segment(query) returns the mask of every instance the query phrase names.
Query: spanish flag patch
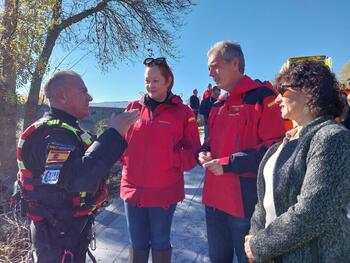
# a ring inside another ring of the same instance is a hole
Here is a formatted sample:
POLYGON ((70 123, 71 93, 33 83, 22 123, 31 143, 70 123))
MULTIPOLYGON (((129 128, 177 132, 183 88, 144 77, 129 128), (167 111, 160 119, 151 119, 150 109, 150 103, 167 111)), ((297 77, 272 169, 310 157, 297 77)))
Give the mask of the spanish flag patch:
POLYGON ((192 117, 188 119, 188 122, 195 122, 196 121, 195 117, 192 117))
POLYGON ((72 151, 56 150, 50 150, 48 155, 47 158, 46 163, 60 163, 65 162, 68 158, 71 152, 72 151))

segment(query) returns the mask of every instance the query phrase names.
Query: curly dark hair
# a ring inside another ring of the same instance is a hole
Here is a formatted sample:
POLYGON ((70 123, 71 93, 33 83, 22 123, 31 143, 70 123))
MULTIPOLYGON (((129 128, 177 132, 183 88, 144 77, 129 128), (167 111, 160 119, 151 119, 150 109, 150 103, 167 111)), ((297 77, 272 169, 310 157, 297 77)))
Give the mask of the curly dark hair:
POLYGON ((338 118, 343 112, 344 106, 341 102, 339 84, 335 76, 327 66, 320 62, 307 61, 292 67, 290 67, 282 71, 276 78, 275 82, 278 88, 283 81, 298 87, 294 89, 303 90, 306 94, 310 95, 310 99, 308 103, 308 106, 311 113, 315 118, 320 116, 331 115, 338 118))

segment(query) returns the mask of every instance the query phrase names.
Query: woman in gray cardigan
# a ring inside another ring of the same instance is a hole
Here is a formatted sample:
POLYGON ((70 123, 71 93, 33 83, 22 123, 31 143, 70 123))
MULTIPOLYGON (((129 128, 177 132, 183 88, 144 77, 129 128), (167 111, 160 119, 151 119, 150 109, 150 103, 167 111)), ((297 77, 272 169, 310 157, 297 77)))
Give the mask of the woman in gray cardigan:
POLYGON ((277 77, 276 82, 280 93, 275 102, 280 104, 282 117, 293 120, 299 125, 288 133, 282 143, 272 146, 265 155, 259 167, 257 186, 258 190, 258 202, 251 220, 250 234, 246 237, 245 248, 250 262, 316 263, 350 263, 350 220, 347 216, 347 204, 350 200, 350 132, 335 122, 334 118, 342 114, 342 108, 338 93, 338 84, 333 73, 323 63, 305 62, 285 70, 277 77))

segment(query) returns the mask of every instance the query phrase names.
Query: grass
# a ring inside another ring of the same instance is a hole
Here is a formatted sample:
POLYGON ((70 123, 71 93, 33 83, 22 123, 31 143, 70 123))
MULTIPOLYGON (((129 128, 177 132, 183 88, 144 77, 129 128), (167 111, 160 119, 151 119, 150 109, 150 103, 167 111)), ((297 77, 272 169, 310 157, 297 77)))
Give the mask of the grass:
POLYGON ((5 263, 28 263, 32 262, 30 258, 30 250, 29 227, 29 221, 19 216, 15 211, 11 210, 7 212, 0 214, 0 262, 5 263))

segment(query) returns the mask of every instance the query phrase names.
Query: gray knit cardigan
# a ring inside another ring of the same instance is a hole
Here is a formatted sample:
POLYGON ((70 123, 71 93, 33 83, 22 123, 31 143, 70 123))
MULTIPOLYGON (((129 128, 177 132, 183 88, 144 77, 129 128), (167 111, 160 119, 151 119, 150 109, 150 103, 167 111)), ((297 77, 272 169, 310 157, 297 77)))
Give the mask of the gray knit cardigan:
POLYGON ((259 167, 257 183, 258 193, 258 202, 251 220, 250 234, 254 236, 249 243, 256 262, 266 262, 272 259, 276 262, 291 263, 307 263, 311 262, 330 263, 350 263, 350 220, 347 216, 347 205, 350 201, 350 132, 340 124, 336 124, 330 117, 320 117, 304 127, 298 140, 291 141, 286 144, 277 159, 273 175, 274 193, 274 199, 277 218, 265 229, 265 218, 266 214, 263 205, 265 190, 263 174, 263 169, 268 159, 278 148, 278 144, 271 147, 266 153, 259 167))

